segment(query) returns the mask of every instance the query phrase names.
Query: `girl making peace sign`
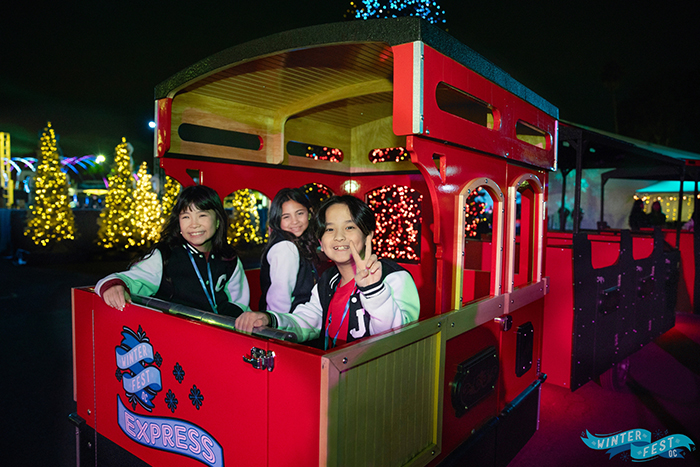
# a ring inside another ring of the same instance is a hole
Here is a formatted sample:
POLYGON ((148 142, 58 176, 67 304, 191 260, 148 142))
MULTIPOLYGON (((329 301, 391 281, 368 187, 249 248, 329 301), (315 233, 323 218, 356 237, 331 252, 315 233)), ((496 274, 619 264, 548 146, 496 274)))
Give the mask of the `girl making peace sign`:
POLYGON ((376 225, 374 214, 367 204, 352 196, 333 196, 320 207, 316 220, 322 251, 335 264, 325 271, 314 288, 309 302, 299 305, 293 314, 270 312, 246 312, 237 319, 236 328, 245 332, 251 332, 253 327, 266 325, 296 333, 300 341, 319 339, 313 343, 320 348, 327 349, 409 323, 418 319, 420 307, 418 293, 411 275, 404 269, 392 261, 378 258, 372 253, 371 241, 376 225))

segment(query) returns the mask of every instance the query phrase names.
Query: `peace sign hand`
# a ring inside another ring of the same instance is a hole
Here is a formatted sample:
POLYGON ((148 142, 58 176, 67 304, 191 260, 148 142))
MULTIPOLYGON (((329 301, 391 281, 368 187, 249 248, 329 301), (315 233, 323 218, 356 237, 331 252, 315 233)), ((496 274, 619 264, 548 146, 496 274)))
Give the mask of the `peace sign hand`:
POLYGON ((359 287, 366 287, 374 284, 380 281, 382 277, 382 265, 375 254, 372 254, 372 235, 367 235, 365 243, 365 249, 364 260, 360 255, 353 243, 350 241, 350 249, 356 267, 355 282, 359 287))

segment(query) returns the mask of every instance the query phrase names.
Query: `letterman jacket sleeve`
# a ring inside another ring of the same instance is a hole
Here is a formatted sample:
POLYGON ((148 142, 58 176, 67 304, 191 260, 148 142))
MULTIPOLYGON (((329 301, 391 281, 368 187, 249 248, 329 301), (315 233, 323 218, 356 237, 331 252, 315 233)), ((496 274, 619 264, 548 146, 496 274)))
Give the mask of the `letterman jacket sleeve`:
POLYGON ((317 338, 320 334, 323 312, 319 297, 318 284, 316 284, 313 289, 310 301, 306 303, 298 305, 295 309, 294 313, 282 313, 271 311, 267 312, 273 317, 276 322, 272 324, 279 329, 294 332, 297 336, 299 342, 311 340, 317 338))
POLYGON ((272 246, 266 255, 270 266, 270 285, 266 297, 267 309, 279 312, 290 312, 293 299, 293 293, 299 270, 299 253, 297 248, 291 241, 282 241, 272 246))
POLYGON ((102 287, 114 279, 119 279, 124 282, 130 294, 146 296, 152 296, 156 294, 160 286, 163 269, 162 256, 159 250, 155 249, 152 254, 134 265, 127 271, 111 274, 100 280, 97 284, 95 288, 96 293, 102 297, 103 291, 108 290, 102 287))
POLYGON ((236 316, 245 311, 250 311, 249 305, 250 299, 250 293, 248 281, 240 258, 237 258, 237 265, 231 277, 226 284, 226 294, 228 298, 228 302, 234 305, 240 309, 240 311, 234 309, 234 312, 224 313, 236 316))
POLYGON ((405 269, 389 273, 382 281, 367 287, 360 287, 360 299, 366 312, 370 317, 370 336, 417 320, 420 312, 420 302, 416 286, 410 274, 405 269))

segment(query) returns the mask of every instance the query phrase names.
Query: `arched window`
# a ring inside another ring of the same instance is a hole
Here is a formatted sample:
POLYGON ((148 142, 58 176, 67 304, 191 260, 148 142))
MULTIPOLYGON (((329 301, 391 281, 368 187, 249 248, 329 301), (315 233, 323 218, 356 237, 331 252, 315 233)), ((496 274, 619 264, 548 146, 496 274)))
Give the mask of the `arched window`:
POLYGON ((512 183, 508 192, 509 210, 508 230, 509 234, 507 251, 508 283, 507 291, 512 291, 514 287, 518 287, 530 283, 539 281, 541 276, 542 224, 543 202, 543 195, 542 184, 534 174, 523 174, 512 183))
POLYGON ((457 275, 461 288, 456 288, 459 293, 456 304, 460 307, 477 300, 501 294, 501 261, 503 194, 499 186, 490 179, 480 179, 467 184, 460 195, 460 201, 462 208, 459 213, 458 225, 460 229, 459 238, 463 239, 459 254, 457 275))

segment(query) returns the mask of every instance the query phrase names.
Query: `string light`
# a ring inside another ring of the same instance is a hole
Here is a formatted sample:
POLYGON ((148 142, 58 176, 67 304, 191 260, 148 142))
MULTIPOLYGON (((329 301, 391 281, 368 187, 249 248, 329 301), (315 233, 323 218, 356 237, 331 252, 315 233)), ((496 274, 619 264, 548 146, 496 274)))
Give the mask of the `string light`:
POLYGON ((174 207, 178 196, 182 186, 174 179, 166 175, 166 182, 165 180, 164 191, 161 200, 161 218, 160 222, 161 226, 164 225, 170 213, 174 207))
POLYGON ((151 175, 147 173, 147 163, 144 161, 139 168, 137 175, 137 179, 136 188, 134 192, 134 204, 135 224, 137 235, 137 246, 145 245, 149 246, 160 238, 161 222, 161 206, 157 196, 152 186, 151 175))
POLYGON ((400 162, 410 160, 410 156, 408 152, 402 147, 398 147, 396 148, 387 148, 375 149, 371 151, 369 155, 369 159, 372 163, 387 162, 389 161, 394 162, 400 162))
POLYGON ((379 257, 390 258, 400 262, 420 262, 420 246, 422 214, 421 205, 423 197, 420 193, 410 187, 392 185, 378 188, 368 193, 367 202, 374 212, 376 217, 377 225, 372 241, 374 250, 379 257))
POLYGON ((69 205, 68 186, 67 176, 61 169, 60 157, 56 134, 49 121, 41 134, 40 149, 41 157, 36 170, 34 199, 33 204, 29 206, 27 225, 23 235, 29 236, 35 244, 45 247, 64 240, 73 240, 75 236, 75 223, 72 210, 69 205))
POLYGON ((465 237, 477 237, 485 230, 492 232, 492 207, 484 198, 489 197, 488 193, 481 187, 477 187, 467 199, 465 205, 465 237))
POLYGON ((394 18, 408 16, 414 16, 423 18, 433 24, 446 23, 444 10, 435 1, 427 0, 392 0, 381 2, 377 0, 363 0, 359 2, 352 1, 348 10, 345 15, 359 19, 366 20, 372 18, 394 18))
POLYGON ((305 193, 314 211, 317 211, 320 206, 326 199, 330 198, 333 194, 332 190, 324 185, 317 183, 311 183, 306 185, 301 188, 305 193))
MULTIPOLYGON (((261 226, 260 219, 257 208, 256 194, 258 198, 262 195, 249 189, 242 189, 233 193, 230 203, 233 209, 228 231, 227 236, 230 243, 234 245, 245 244, 262 244, 266 239, 266 234, 260 235, 261 226)), ((229 196, 224 204, 228 206, 229 196)))
POLYGON ((122 138, 122 142, 115 149, 115 157, 111 172, 108 178, 108 192, 105 198, 105 206, 100 214, 101 224, 98 234, 97 244, 106 249, 123 250, 134 247, 138 244, 136 221, 134 217, 134 182, 130 158, 131 145, 127 143, 126 138, 122 138))

